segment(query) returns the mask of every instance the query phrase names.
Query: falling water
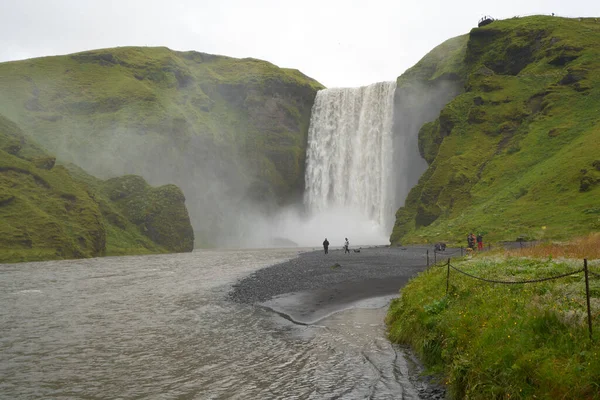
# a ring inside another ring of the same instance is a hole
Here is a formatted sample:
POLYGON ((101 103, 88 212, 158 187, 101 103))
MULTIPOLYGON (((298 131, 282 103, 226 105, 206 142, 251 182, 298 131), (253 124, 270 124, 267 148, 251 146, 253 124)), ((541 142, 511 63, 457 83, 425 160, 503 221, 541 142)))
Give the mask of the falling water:
POLYGON ((338 88, 319 91, 313 106, 308 138, 305 197, 304 201, 310 213, 315 214, 346 210, 348 218, 362 220, 373 225, 382 235, 387 236, 393 223, 395 208, 397 204, 392 173, 393 165, 393 143, 392 136, 394 91, 396 87, 396 82, 382 82, 359 88, 338 88))

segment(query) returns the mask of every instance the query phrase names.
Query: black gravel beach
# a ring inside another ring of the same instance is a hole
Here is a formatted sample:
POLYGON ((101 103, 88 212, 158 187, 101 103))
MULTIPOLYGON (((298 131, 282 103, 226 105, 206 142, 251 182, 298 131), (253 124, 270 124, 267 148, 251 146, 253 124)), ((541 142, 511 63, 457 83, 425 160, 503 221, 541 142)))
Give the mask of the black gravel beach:
POLYGON ((331 313, 348 307, 357 302, 369 299, 397 295, 400 289, 409 279, 425 269, 427 264, 426 252, 429 247, 412 246, 399 248, 383 247, 362 248, 359 252, 352 251, 346 254, 341 250, 330 250, 329 254, 319 251, 300 253, 298 257, 286 262, 262 269, 234 285, 231 296, 234 301, 245 303, 264 305, 282 314, 299 323, 311 323, 331 313))
MULTIPOLYGON (((229 294, 234 301, 265 307, 295 323, 305 325, 313 324, 333 313, 358 305, 384 307, 392 297, 397 297, 401 288, 407 283, 409 279, 427 268, 427 249, 430 253, 430 262, 433 263, 433 251, 431 247, 417 246, 407 247, 379 247, 363 248, 358 252, 352 251, 348 254, 341 250, 331 250, 326 255, 322 250, 300 253, 297 258, 259 270, 237 283, 229 294)), ((418 390, 419 398, 439 400, 445 398, 445 388, 436 382, 432 376, 426 377, 421 376, 423 368, 420 362, 409 349, 405 349, 404 354, 415 366, 414 371, 409 371, 410 379, 418 390)), ((437 254, 438 261, 459 253, 461 249, 448 249, 437 254)))

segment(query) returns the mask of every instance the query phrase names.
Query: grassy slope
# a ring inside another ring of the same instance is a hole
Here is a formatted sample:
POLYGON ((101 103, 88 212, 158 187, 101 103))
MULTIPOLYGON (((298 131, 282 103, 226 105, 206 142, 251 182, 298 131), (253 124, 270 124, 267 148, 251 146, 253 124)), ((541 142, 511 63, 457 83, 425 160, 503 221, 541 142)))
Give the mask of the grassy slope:
POLYGON ((175 185, 167 185, 157 188, 149 187, 141 177, 126 177, 103 181, 93 177, 74 165, 54 165, 55 159, 24 134, 14 122, 0 116, 0 263, 114 255, 162 253, 169 251, 190 251, 193 246, 193 235, 182 192, 175 185), (130 190, 130 198, 111 199, 117 187, 129 186, 123 183, 133 179, 139 183, 137 190, 130 190), (132 216, 132 209, 137 210, 137 219, 132 216))
MULTIPOLYGON (((548 17, 530 17, 495 22, 483 28, 474 29, 470 34, 464 61, 466 90, 445 107, 437 120, 422 127, 420 134, 420 147, 430 166, 408 197, 405 207, 398 210, 396 224, 391 239, 393 243, 428 242, 440 241, 461 242, 468 231, 485 232, 488 240, 514 240, 518 235, 533 238, 563 238, 600 229, 599 177, 600 120, 600 48, 596 45, 600 37, 600 26, 591 19, 581 21, 548 17)), ((461 74, 461 69, 455 65, 451 69, 461 74)))
MULTIPOLYGON (((176 183, 201 206, 220 205, 207 188, 217 181, 226 186, 230 197, 243 197, 245 193, 232 193, 234 187, 244 187, 250 197, 257 194, 280 202, 302 191, 303 183, 306 136, 314 96, 321 85, 296 70, 278 68, 270 63, 253 59, 237 59, 194 52, 177 52, 164 48, 124 47, 0 64, 0 110, 33 135, 38 141, 61 159, 81 166, 87 171, 104 178, 124 174, 140 174, 153 184, 176 183)), ((219 226, 219 214, 191 210, 200 230, 210 231, 219 226)))
MULTIPOLYGON (((486 283, 464 276, 451 269, 449 294, 445 295, 447 270, 443 265, 430 269, 413 280, 402 291, 401 298, 393 300, 386 320, 391 340, 412 345, 432 372, 440 374, 454 399, 600 399, 600 325, 600 278, 592 277, 590 285, 594 340, 590 341, 588 334, 584 277, 582 272, 573 276, 545 282, 520 285, 503 285, 486 283)), ((549 277, 582 269, 582 256, 590 257, 589 269, 600 276, 600 236, 595 235, 576 246, 575 253, 556 246, 544 246, 532 252, 533 258, 527 254, 499 254, 452 261, 452 265, 472 275, 504 281, 518 281, 549 277), (552 254, 560 254, 578 259, 553 258, 552 254)))
POLYGON ((12 122, 0 116, 0 262, 98 256, 104 254, 106 235, 100 211, 83 186, 74 181, 63 167, 58 166, 54 167, 54 158, 47 155, 42 149, 28 141, 20 129, 12 122))

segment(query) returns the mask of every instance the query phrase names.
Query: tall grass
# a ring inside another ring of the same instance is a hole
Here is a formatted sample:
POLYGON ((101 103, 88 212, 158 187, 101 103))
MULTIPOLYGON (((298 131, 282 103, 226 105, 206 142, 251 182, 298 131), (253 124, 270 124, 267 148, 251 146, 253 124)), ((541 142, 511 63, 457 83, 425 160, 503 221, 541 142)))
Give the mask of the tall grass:
MULTIPOLYGON (((386 320, 391 341, 412 345, 431 372, 439 374, 454 399, 600 399, 600 278, 592 277, 590 283, 593 335, 593 341, 589 337, 584 277, 582 273, 550 281, 515 285, 492 284, 468 277, 451 270, 449 291, 446 295, 446 268, 434 267, 413 279, 402 291, 401 297, 393 301, 386 320)), ((600 259, 598 255, 600 234, 592 234, 563 244, 545 244, 521 250, 482 254, 463 259, 452 261, 452 265, 475 276, 498 280, 515 281, 532 280, 581 270, 583 257, 590 259, 591 270, 600 273, 600 259)))
POLYGON ((600 232, 596 232, 585 236, 574 239, 566 243, 542 243, 534 246, 516 250, 511 250, 506 252, 507 256, 525 256, 543 258, 552 257, 556 258, 560 257, 564 258, 593 259, 600 259, 600 232))

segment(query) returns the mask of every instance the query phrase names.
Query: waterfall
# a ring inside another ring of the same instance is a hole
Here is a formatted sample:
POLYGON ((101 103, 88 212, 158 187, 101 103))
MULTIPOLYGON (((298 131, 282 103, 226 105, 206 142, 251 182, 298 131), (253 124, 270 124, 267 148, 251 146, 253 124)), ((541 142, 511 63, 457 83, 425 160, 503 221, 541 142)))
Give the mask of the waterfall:
POLYGON ((318 91, 313 108, 308 135, 304 204, 311 215, 336 213, 341 211, 346 219, 363 221, 352 226, 353 231, 368 229, 378 231, 378 240, 386 240, 390 232, 398 202, 396 198, 393 168, 393 149, 394 145, 392 135, 395 82, 382 82, 359 88, 337 88, 318 91))

